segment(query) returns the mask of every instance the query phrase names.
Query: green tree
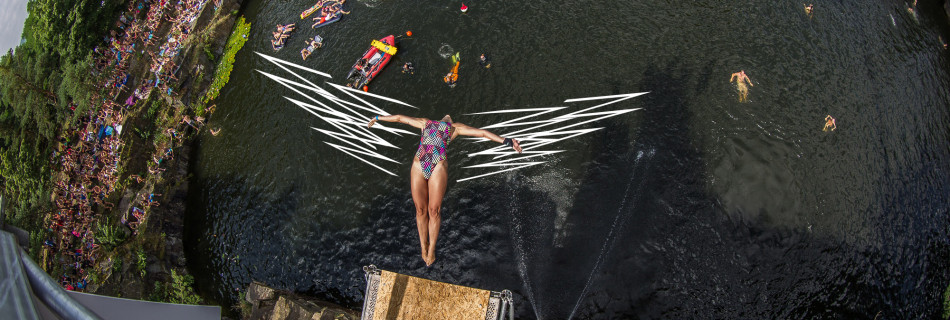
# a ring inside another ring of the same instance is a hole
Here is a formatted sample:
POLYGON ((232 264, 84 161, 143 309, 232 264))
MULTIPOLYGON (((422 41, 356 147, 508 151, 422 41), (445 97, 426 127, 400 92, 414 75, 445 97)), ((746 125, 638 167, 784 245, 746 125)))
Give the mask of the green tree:
POLYGON ((31 212, 34 216, 51 209, 49 185, 50 179, 49 157, 57 135, 74 124, 78 117, 91 107, 98 90, 97 81, 92 74, 93 50, 97 45, 108 46, 104 39, 115 26, 122 1, 82 0, 30 0, 27 4, 28 15, 22 37, 27 41, 0 57, 0 191, 10 198, 8 216, 22 227, 39 226, 39 219, 26 219, 31 212), (76 113, 70 110, 75 105, 76 113))

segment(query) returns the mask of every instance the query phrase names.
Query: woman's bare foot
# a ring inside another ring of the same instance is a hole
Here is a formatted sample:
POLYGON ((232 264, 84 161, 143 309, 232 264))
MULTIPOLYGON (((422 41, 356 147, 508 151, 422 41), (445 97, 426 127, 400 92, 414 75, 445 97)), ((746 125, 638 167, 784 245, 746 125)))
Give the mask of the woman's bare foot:
POLYGON ((433 263, 434 265, 435 257, 434 252, 432 252, 425 260, 427 264, 427 267, 432 265, 433 263))
POLYGON ((421 256, 423 260, 426 264, 427 266, 429 265, 428 256, 428 252, 427 252, 425 247, 423 247, 421 252, 421 256))

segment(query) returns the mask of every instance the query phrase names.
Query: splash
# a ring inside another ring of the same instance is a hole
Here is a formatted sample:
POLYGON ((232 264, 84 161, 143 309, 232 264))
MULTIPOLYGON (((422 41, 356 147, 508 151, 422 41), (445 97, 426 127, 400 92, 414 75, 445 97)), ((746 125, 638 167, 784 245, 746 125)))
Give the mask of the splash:
POLYGON ((600 252, 590 273, 587 278, 587 280, 579 295, 576 303, 567 319, 572 319, 575 315, 581 303, 589 290, 595 276, 604 264, 607 255, 613 248, 619 235, 619 230, 623 230, 630 213, 634 212, 633 208, 628 208, 628 204, 635 205, 639 199, 640 191, 644 186, 645 180, 640 177, 637 172, 649 172, 649 162, 644 170, 636 170, 640 167, 640 163, 644 156, 651 158, 655 155, 655 149, 651 149, 646 152, 638 151, 634 164, 634 170, 628 183, 626 188, 616 216, 606 237, 601 247, 600 252), (631 189, 634 185, 638 181, 636 190, 633 194, 632 201, 628 201, 631 189))
POLYGON ((443 43, 438 50, 438 54, 443 58, 449 58, 455 51, 449 44, 445 44, 443 43))

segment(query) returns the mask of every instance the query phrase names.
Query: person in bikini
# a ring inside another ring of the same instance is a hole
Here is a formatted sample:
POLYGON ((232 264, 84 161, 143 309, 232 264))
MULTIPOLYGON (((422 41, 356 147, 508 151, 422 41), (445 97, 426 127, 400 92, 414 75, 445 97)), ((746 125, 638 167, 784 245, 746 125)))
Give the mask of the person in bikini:
POLYGON ((411 191, 416 210, 416 219, 421 249, 421 256, 427 266, 431 266, 435 260, 436 244, 441 222, 440 214, 443 197, 446 191, 448 176, 447 145, 459 135, 484 138, 508 146, 521 153, 522 149, 518 140, 510 138, 504 138, 488 131, 452 121, 451 117, 447 115, 437 122, 424 118, 417 118, 400 115, 390 115, 388 116, 376 116, 369 121, 368 127, 372 127, 377 121, 394 122, 406 124, 422 130, 420 143, 413 160, 410 171, 411 191))

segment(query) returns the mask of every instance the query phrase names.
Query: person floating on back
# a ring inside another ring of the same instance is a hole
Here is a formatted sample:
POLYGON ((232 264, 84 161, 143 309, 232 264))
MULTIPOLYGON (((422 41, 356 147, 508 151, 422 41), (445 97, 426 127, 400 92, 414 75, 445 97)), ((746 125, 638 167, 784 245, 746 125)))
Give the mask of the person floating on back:
POLYGON ((748 102, 748 96, 749 90, 746 86, 746 82, 750 86, 754 86, 751 81, 749 77, 744 73, 744 69, 739 71, 741 72, 733 73, 730 79, 730 82, 736 82, 739 95, 739 102, 748 102))

